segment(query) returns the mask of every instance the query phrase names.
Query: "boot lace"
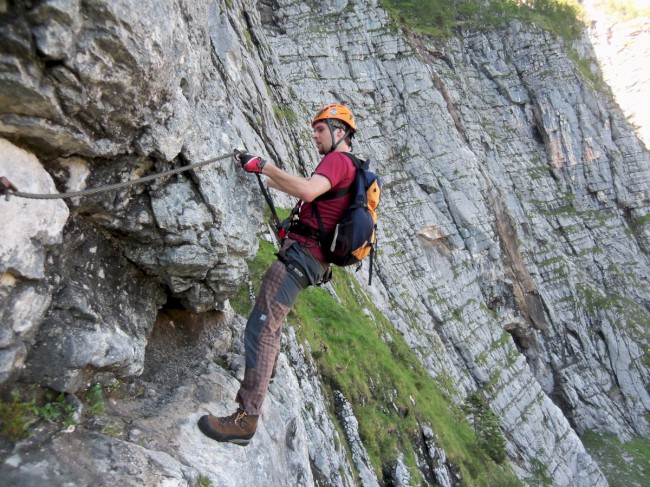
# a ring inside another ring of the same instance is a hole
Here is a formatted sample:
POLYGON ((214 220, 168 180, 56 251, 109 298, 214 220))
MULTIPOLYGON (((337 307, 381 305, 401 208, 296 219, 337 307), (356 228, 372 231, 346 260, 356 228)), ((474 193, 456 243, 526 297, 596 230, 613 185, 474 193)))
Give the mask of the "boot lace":
POLYGON ((243 422, 245 425, 245 418, 247 415, 246 411, 239 410, 228 417, 220 418, 219 417, 219 421, 221 425, 231 424, 235 424, 237 426, 241 427, 243 422))

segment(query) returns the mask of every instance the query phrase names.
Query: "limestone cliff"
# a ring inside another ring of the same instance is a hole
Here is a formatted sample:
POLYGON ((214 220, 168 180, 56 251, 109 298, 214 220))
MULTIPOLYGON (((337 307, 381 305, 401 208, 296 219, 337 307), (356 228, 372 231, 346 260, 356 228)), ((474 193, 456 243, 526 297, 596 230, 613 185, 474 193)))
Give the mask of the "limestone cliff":
MULTIPOLYGON (((128 180, 246 148, 297 174, 309 174, 319 159, 310 139, 309 117, 318 106, 336 99, 353 107, 361 129, 353 148, 384 177, 377 268, 370 289, 363 274, 357 278, 433 378, 453 385, 448 392, 456 403, 480 389, 498 419, 510 466, 525 481, 541 463, 553 486, 608 486, 599 464, 586 452, 580 437, 590 431, 612 433, 622 441, 648 434, 650 405, 648 356, 650 249, 650 156, 607 91, 592 84, 570 58, 592 59, 591 47, 585 39, 570 48, 546 31, 516 22, 495 32, 466 31, 447 41, 424 38, 396 26, 376 0, 270 1, 47 0, 0 2, 0 171, 26 193, 70 192, 128 180)), ((3 444, 0 474, 14 485, 196 485, 209 479, 212 485, 412 485, 401 457, 383 473, 372 467, 348 397, 327 401, 308 345, 298 339, 288 319, 278 379, 273 384, 259 431, 249 448, 218 444, 201 436, 194 423, 206 411, 230 414, 241 368, 243 321, 228 304, 247 278, 247 266, 257 250, 264 205, 254 181, 227 160, 144 185, 68 200, 2 199, 0 375, 4 390, 28 383, 68 393, 71 401, 96 383, 111 387, 118 379, 138 378, 110 403, 120 427, 108 422, 56 431, 46 424, 17 444, 3 444)), ((424 483, 463 485, 435 439, 435 425, 421 425, 424 483)), ((281 207, 291 200, 274 194, 281 207)))

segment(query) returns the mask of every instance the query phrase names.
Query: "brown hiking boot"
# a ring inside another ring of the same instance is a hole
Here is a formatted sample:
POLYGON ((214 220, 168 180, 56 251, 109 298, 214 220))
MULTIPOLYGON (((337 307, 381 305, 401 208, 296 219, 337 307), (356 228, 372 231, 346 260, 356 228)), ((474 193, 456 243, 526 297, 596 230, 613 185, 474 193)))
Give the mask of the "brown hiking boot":
POLYGON ((217 417, 210 415, 205 415, 200 418, 198 422, 199 429, 207 436, 219 442, 231 442, 243 446, 247 445, 255 433, 259 416, 253 415, 249 415, 239 408, 235 413, 230 416, 224 417, 217 417))

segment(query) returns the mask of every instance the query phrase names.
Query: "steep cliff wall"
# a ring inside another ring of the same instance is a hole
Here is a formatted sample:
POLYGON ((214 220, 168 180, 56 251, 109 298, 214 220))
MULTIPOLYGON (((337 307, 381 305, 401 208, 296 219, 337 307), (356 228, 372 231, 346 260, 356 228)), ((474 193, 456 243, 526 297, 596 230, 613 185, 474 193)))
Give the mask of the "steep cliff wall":
MULTIPOLYGON (((564 44, 547 33, 515 22, 499 32, 467 32, 447 42, 424 39, 396 28, 374 0, 306 2, 55 1, 2 3, 0 94, 1 171, 26 192, 70 191, 128 180, 247 147, 296 172, 308 174, 317 162, 307 121, 317 106, 335 99, 352 105, 362 128, 353 147, 384 176, 377 275, 369 293, 435 379, 450 385, 447 393, 460 404, 469 393, 480 390, 499 420, 511 466, 524 479, 541 463, 555 486, 608 485, 602 473, 579 438, 586 431, 610 432, 625 440, 648 433, 648 279, 650 158, 616 104, 589 84, 568 57, 564 44)), ((154 183, 67 201, 2 200, 2 248, 0 375, 5 387, 33 383, 78 395, 97 382, 116 388, 113 379, 143 375, 115 397, 112 407, 129 426, 114 435, 108 418, 66 434, 45 427, 23 443, 5 446, 2 474, 20 486, 38 482, 102 483, 107 472, 132 485, 195 485, 203 476, 216 485, 409 485, 409 475, 400 459, 383 478, 370 464, 346 397, 337 399, 338 420, 330 413, 307 347, 287 328, 279 378, 273 385, 260 431, 247 450, 201 438, 194 421, 206 410, 229 414, 240 371, 242 318, 233 315, 228 302, 246 278, 247 264, 256 252, 263 204, 252 182, 227 160, 154 183), (212 361, 223 354, 229 372, 212 361)), ((435 425, 421 430, 430 447, 424 457, 440 486, 457 484, 454 469, 435 448, 435 425)), ((575 50, 589 56, 589 45, 578 44, 575 50)))

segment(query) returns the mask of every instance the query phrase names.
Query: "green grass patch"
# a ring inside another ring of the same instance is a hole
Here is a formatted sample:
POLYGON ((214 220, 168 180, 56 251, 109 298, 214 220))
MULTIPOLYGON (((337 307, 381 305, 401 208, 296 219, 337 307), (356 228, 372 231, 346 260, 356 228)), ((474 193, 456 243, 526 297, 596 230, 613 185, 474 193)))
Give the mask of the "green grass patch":
POLYGON ((650 476, 650 438, 638 437, 622 444, 613 434, 589 431, 581 438, 585 447, 598 464, 612 487, 642 487, 647 485, 647 481, 650 476))
POLYGON ((298 117, 292 109, 288 108, 283 108, 274 105, 273 107, 275 115, 280 122, 285 122, 285 121, 291 125, 298 126, 299 124, 298 117))
MULTIPOLYGON (((498 464, 489 450, 466 419, 466 413, 449 398, 447 377, 443 378, 439 386, 435 378, 430 377, 402 336, 376 308, 351 274, 336 267, 332 284, 341 303, 325 289, 320 287, 309 288, 302 293, 289 316, 289 321, 296 329, 300 341, 309 342, 313 358, 321 375, 329 405, 333 405, 333 392, 339 389, 351 403, 359 423, 360 433, 378 477, 388 468, 392 469, 401 451, 416 485, 422 478, 416 464, 414 446, 421 441, 421 425, 431 425, 437 437, 437 444, 444 449, 450 462, 458 467, 465 486, 492 486, 521 485, 508 467, 498 464)), ((250 263, 251 277, 257 292, 262 274, 274 259, 273 254, 275 250, 271 244, 261 241, 258 256, 250 263)), ((250 310, 247 287, 237 299, 243 302, 232 305, 236 310, 246 307, 246 315, 250 310)))
POLYGON ((77 420, 82 421, 91 416, 103 415, 106 411, 105 394, 113 398, 125 397, 126 393, 122 383, 118 382, 113 386, 103 390, 100 384, 96 384, 80 394, 79 399, 84 403, 83 414, 77 415, 76 401, 69 401, 70 397, 65 393, 56 391, 33 384, 18 390, 6 391, 4 397, 0 399, 0 437, 12 442, 16 442, 29 437, 33 428, 46 423, 54 424, 58 428, 65 428, 77 424, 77 420))
POLYGON ((489 408, 488 404, 484 397, 478 392, 474 392, 467 397, 463 405, 463 410, 472 418, 472 422, 477 438, 478 444, 487 452, 494 461, 500 464, 506 461, 507 457, 505 449, 505 442, 501 434, 497 417, 489 408))
POLYGON ((608 96, 613 99, 611 89, 602 76, 602 72, 598 69, 592 72, 592 65, 594 61, 587 58, 583 58, 576 50, 570 47, 567 47, 567 55, 576 67, 582 78, 584 80, 595 90, 603 94, 608 96))
POLYGON ((600 311, 607 310, 613 312, 623 320, 629 328, 633 329, 638 332, 645 333, 647 339, 650 332, 650 317, 643 306, 628 298, 612 293, 607 293, 585 284, 581 284, 576 287, 578 294, 582 299, 584 307, 593 315, 600 311))
POLYGON ((499 28, 516 19, 526 23, 533 23, 563 38, 570 40, 575 39, 579 36, 584 24, 582 20, 583 14, 582 8, 577 0, 530 0, 523 2, 516 0, 492 0, 484 3, 474 0, 457 0, 453 2, 446 0, 381 0, 381 4, 393 17, 398 23, 403 24, 422 34, 445 38, 451 36, 458 27, 479 30, 499 28))

